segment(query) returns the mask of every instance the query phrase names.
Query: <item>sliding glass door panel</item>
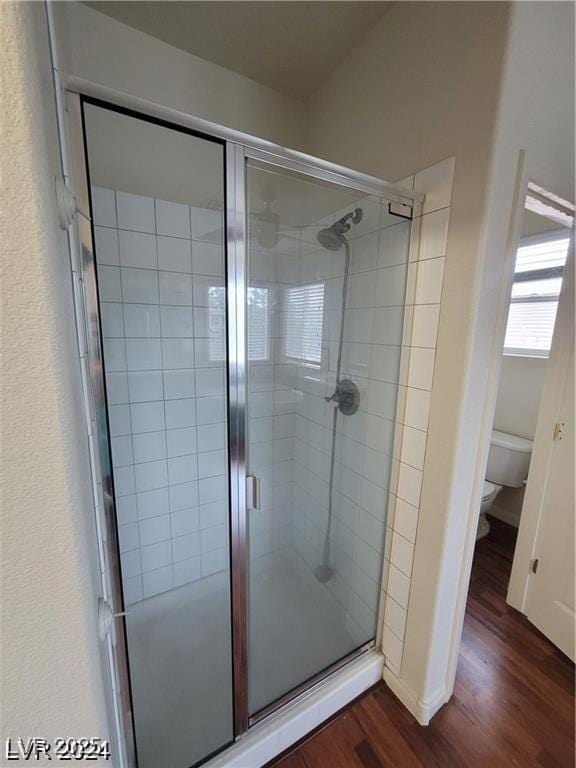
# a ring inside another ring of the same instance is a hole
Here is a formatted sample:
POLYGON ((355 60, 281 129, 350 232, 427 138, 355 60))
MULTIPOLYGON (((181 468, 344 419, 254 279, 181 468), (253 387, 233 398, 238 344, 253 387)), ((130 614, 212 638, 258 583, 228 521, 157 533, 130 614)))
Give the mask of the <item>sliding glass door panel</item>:
POLYGON ((248 430, 247 471, 258 478, 259 499, 248 512, 248 663, 250 716, 259 713, 375 638, 384 545, 411 222, 389 214, 387 204, 376 197, 252 160, 247 166, 247 253, 246 338, 248 430))
MULTIPOLYGON (((91 375, 102 393, 95 410, 109 528, 108 550, 117 604, 120 592, 127 663, 122 658, 120 686, 133 730, 138 768, 189 768, 229 745, 254 723, 374 643, 378 618, 399 378, 411 220, 392 214, 383 198, 346 186, 345 176, 276 157, 273 164, 265 152, 219 140, 95 100, 82 101, 94 261, 85 272, 91 341, 91 375)), ((361 189, 382 189, 358 182, 361 189)), ((90 241, 88 220, 83 237, 90 241)))
POLYGON ((233 741, 232 668, 226 370, 227 363, 223 144, 86 101, 84 114, 107 402, 105 410, 97 414, 100 431, 108 434, 119 550, 137 757, 140 768, 187 768, 233 741))

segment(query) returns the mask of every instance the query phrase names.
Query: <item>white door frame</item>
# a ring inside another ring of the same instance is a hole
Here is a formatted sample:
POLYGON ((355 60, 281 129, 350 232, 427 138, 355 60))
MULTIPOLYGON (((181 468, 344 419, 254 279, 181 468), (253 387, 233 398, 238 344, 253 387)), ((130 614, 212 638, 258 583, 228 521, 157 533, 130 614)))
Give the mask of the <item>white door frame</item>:
POLYGON ((485 476, 501 372, 504 343, 514 271, 516 252, 520 241, 526 196, 530 185, 545 190, 555 190, 555 180, 553 170, 522 149, 519 154, 506 243, 503 255, 503 278, 500 289, 496 322, 490 355, 487 361, 488 377, 483 407, 476 466, 473 483, 474 492, 472 498, 477 501, 469 507, 463 558, 459 576, 455 618, 452 628, 445 689, 449 697, 454 688, 460 651, 470 576, 475 545, 482 489, 485 476))

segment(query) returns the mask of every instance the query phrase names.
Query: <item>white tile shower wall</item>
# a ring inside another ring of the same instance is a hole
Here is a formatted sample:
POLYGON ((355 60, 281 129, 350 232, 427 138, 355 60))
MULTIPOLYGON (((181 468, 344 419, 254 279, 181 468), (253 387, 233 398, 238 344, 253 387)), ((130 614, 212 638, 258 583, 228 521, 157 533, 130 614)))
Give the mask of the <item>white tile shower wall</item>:
MULTIPOLYGON (((359 644, 374 636, 380 596, 380 585, 390 474, 392 465, 395 410, 401 354, 404 295, 408 266, 411 223, 389 215, 380 202, 366 198, 358 203, 364 210, 363 221, 350 231, 351 261, 347 298, 341 376, 351 378, 360 390, 360 410, 353 416, 338 414, 333 499, 333 516, 330 539, 330 560, 335 575, 327 584, 341 604, 348 630, 359 644)), ((297 370, 297 388, 301 395, 297 414, 295 436, 294 547, 312 570, 321 562, 328 515, 329 482, 334 406, 323 399, 334 391, 341 317, 345 251, 330 252, 317 247, 316 231, 346 212, 339 210, 330 220, 310 229, 308 241, 303 244, 300 263, 300 281, 303 286, 319 282, 324 285, 324 321, 322 331, 322 364, 318 366, 301 364, 297 370)))
POLYGON ((251 574, 256 575, 259 563, 266 564, 262 556, 288 548, 291 543, 291 537, 294 473, 294 447, 295 413, 298 395, 294 387, 295 367, 279 354, 282 330, 280 310, 283 292, 298 283, 298 255, 291 252, 294 241, 283 232, 276 246, 266 247, 259 243, 256 234, 250 237, 248 273, 249 288, 247 317, 248 327, 248 353, 249 429, 248 462, 250 472, 259 477, 261 486, 261 509, 248 511, 251 574))
POLYGON ((401 378, 393 453, 394 457, 387 526, 386 553, 382 583, 379 635, 388 668, 398 677, 401 670, 405 626, 410 593, 412 563, 417 533, 421 486, 424 472, 430 399, 433 383, 434 367, 454 169, 454 158, 449 158, 402 181, 402 185, 424 194, 423 214, 415 219, 410 254, 401 364, 401 378))
POLYGON ((129 604, 228 568, 228 530, 226 448, 224 264, 222 213, 94 186, 92 190, 95 240, 109 413, 110 434, 125 599, 129 604))

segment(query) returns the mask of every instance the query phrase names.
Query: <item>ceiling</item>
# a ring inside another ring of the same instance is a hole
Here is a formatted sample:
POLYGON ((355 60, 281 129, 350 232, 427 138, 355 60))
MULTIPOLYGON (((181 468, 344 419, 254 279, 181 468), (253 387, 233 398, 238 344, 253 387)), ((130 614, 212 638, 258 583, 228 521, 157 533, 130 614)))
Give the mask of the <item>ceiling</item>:
POLYGON ((183 50, 220 65, 303 101, 316 91, 323 81, 390 8, 393 3, 381 1, 290 1, 199 1, 175 2, 171 0, 118 2, 103 0, 86 4, 119 21, 183 50))

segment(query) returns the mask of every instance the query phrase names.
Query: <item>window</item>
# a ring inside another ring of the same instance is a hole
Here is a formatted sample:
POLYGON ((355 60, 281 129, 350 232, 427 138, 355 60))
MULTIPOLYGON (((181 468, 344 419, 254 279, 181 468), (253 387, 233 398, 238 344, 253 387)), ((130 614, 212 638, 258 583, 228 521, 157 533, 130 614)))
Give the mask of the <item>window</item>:
POLYGON ((558 231, 523 239, 517 252, 514 278, 504 348, 504 354, 547 357, 550 349, 563 273, 569 242, 566 230, 558 231))
POLYGON ((269 346, 269 288, 263 287, 248 287, 247 295, 248 305, 247 311, 248 333, 248 357, 250 361, 266 361, 270 359, 269 346))
POLYGON ((316 283, 288 288, 285 292, 284 324, 285 355, 298 361, 319 366, 321 362, 324 306, 324 283, 316 283))
POLYGON ((321 355, 324 307, 324 283, 319 283, 287 288, 285 294, 284 319, 285 323, 284 334, 286 356, 307 363, 319 365, 321 361, 321 355))
MULTIPOLYGON (((269 288, 263 287, 247 287, 248 357, 250 361, 264 361, 269 360, 269 288)), ((226 340, 225 288, 221 286, 211 286, 208 290, 208 315, 209 359, 214 362, 220 362, 225 360, 226 340)))
POLYGON ((226 332, 225 323, 226 318, 225 301, 225 289, 221 286, 210 286, 208 290, 208 317, 209 359, 214 362, 220 362, 226 360, 225 349, 225 336, 226 332))

